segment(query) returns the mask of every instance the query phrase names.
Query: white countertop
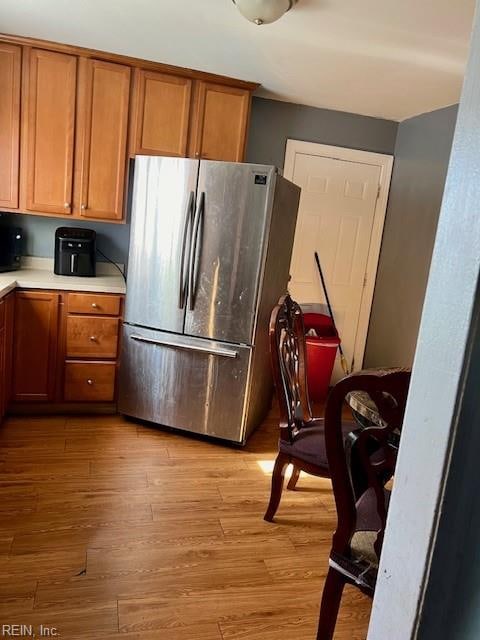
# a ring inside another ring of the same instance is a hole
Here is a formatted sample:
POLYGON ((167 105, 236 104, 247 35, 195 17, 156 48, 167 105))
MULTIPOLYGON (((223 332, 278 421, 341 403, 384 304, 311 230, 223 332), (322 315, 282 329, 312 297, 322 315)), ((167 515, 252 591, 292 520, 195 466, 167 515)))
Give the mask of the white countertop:
POLYGON ((97 263, 97 277, 58 276, 53 273, 53 260, 48 258, 24 257, 22 261, 22 268, 16 271, 0 273, 0 299, 15 288, 36 289, 42 289, 124 294, 126 290, 125 283, 121 275, 112 264, 104 263, 97 263))

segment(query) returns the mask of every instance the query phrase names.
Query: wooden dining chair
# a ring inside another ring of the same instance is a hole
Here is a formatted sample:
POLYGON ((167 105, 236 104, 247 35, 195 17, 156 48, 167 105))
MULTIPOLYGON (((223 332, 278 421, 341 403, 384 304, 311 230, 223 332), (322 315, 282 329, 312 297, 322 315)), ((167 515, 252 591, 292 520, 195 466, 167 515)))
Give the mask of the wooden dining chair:
MULTIPOLYGON (((272 522, 279 505, 283 487, 286 468, 291 464, 293 468, 292 476, 287 486, 289 490, 294 490, 301 470, 312 475, 326 478, 330 477, 325 444, 325 429, 324 420, 313 417, 308 394, 306 371, 305 341, 303 317, 300 306, 287 295, 282 298, 272 312, 270 322, 270 350, 274 382, 280 410, 279 423, 280 430, 279 451, 273 469, 270 499, 264 520, 272 522)), ((344 423, 342 427, 345 434, 352 430, 352 423, 344 423)))
POLYGON ((367 595, 373 596, 384 535, 390 493, 385 486, 394 474, 399 440, 404 414, 410 379, 410 370, 391 369, 365 371, 352 374, 339 382, 330 393, 326 406, 325 421, 326 448, 337 512, 337 527, 333 537, 329 561, 329 568, 322 596, 317 640, 332 640, 344 586, 348 584, 354 585, 367 595), (342 427, 342 416, 346 402, 352 393, 365 392, 376 407, 378 417, 375 424, 368 424, 355 430, 345 439, 342 427))

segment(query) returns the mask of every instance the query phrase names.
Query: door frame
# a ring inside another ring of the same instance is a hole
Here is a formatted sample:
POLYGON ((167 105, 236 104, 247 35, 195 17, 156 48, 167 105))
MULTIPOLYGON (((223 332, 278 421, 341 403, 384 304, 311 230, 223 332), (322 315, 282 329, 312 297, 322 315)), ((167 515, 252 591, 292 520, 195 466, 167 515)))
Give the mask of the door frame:
POLYGON ((314 155, 333 159, 379 166, 380 172, 379 193, 377 198, 372 229, 371 240, 368 255, 362 297, 359 314, 353 358, 353 370, 362 369, 365 350, 381 247, 388 202, 394 159, 393 155, 383 154, 291 139, 287 139, 284 169, 284 178, 293 181, 296 155, 314 155))

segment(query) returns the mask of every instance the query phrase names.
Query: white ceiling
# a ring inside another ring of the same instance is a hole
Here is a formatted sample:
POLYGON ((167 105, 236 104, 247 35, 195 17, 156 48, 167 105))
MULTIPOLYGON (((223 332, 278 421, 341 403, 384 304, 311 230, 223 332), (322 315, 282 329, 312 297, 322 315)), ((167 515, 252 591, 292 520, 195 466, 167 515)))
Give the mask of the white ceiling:
POLYGON ((32 36, 117 52, 153 60, 215 72, 262 83, 259 95, 321 107, 398 120, 455 103, 459 99, 475 2, 471 0, 299 0, 298 5, 277 23, 257 27, 242 18, 230 0, 0 0, 0 31, 32 36))

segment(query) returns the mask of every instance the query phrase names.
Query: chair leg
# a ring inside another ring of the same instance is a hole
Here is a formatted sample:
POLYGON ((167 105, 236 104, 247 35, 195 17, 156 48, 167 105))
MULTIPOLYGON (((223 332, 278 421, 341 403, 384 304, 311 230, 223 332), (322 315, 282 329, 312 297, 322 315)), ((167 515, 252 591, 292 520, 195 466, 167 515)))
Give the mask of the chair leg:
POLYGON ((287 489, 292 491, 295 490, 297 482, 299 478, 300 474, 300 469, 299 469, 295 466, 294 465, 291 477, 287 485, 287 489))
POLYGON ((266 512, 264 518, 267 522, 272 522, 279 505, 283 487, 285 471, 289 463, 289 458, 280 452, 276 459, 272 475, 271 494, 269 504, 266 512))
POLYGON ((318 629, 317 634, 317 640, 333 640, 336 623, 341 600, 345 584, 345 579, 339 572, 334 569, 330 568, 328 572, 323 591, 321 603, 318 629))

